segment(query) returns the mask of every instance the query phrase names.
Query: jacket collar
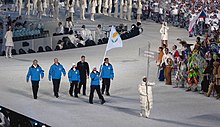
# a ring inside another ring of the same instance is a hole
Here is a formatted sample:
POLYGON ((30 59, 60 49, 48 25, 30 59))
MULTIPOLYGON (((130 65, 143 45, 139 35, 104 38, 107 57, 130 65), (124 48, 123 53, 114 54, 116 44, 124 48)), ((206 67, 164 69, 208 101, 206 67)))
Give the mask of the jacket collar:
MULTIPOLYGON (((33 64, 31 67, 34 68, 35 68, 33 64)), ((39 67, 38 63, 36 67, 39 67)))
MULTIPOLYGON (((55 62, 54 65, 56 65, 55 62)), ((60 65, 60 63, 57 64, 60 65)))

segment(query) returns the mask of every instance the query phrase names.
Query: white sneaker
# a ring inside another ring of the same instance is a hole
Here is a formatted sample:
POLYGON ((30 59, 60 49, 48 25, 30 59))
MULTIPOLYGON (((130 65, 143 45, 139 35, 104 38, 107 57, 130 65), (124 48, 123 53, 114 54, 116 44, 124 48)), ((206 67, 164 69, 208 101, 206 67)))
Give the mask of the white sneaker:
POLYGON ((8 56, 5 56, 6 59, 8 59, 8 56))

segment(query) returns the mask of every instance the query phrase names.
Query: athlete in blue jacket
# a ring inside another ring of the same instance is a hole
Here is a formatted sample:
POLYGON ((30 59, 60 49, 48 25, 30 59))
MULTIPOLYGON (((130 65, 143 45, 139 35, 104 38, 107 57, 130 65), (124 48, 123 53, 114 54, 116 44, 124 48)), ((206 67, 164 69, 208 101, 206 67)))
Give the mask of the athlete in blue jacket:
POLYGON ((106 87, 106 95, 109 96, 110 96, 109 90, 110 88, 110 82, 111 78, 113 81, 114 76, 114 72, 113 67, 109 62, 109 60, 110 59, 106 58, 105 57, 104 62, 101 66, 100 68, 101 76, 100 76, 102 80, 102 93, 103 95, 106 87))
POLYGON ((92 104, 93 104, 94 91, 96 90, 96 91, 98 95, 100 100, 101 100, 101 104, 104 104, 105 102, 104 97, 102 95, 100 91, 100 73, 98 72, 96 67, 93 67, 93 71, 90 73, 91 83, 90 90, 89 103, 92 104))
POLYGON ((62 74, 62 72, 65 77, 66 73, 66 72, 63 66, 59 63, 57 58, 54 59, 54 63, 53 66, 52 64, 50 68, 48 78, 50 82, 52 77, 53 87, 54 95, 57 99, 59 97, 58 93, 59 91, 60 83, 62 74))
POLYGON ((77 67, 75 63, 74 64, 73 62, 72 67, 69 71, 68 74, 69 81, 70 83, 70 87, 69 92, 70 96, 73 96, 73 87, 74 89, 74 96, 77 97, 78 97, 78 87, 80 80, 80 73, 78 69, 77 71, 77 68, 75 67, 77 67))
POLYGON ((29 78, 31 77, 32 88, 34 99, 37 99, 37 95, 39 87, 39 82, 41 77, 43 80, 44 75, 44 71, 42 69, 38 64, 38 61, 36 60, 34 60, 32 65, 31 68, 30 66, 26 77, 26 81, 29 82, 29 78))

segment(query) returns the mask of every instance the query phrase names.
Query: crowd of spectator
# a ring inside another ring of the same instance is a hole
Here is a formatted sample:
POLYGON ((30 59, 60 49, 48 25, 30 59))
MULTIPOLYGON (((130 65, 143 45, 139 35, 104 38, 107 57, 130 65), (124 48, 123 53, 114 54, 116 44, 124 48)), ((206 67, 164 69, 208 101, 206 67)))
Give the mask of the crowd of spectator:
POLYGON ((151 19, 158 23, 163 23, 161 22, 165 21, 174 26, 188 29, 190 24, 202 10, 203 14, 203 15, 198 17, 198 18, 193 26, 192 30, 189 31, 189 35, 190 37, 200 35, 204 35, 207 31, 209 36, 213 35, 216 32, 218 32, 220 23, 219 21, 220 19, 220 8, 219 1, 217 0, 165 0, 152 0, 148 1, 144 0, 143 2, 142 0, 143 6, 143 10, 142 18, 143 20, 147 19, 151 19))
POLYGON ((48 35, 50 33, 45 33, 44 24, 41 22, 35 23, 27 21, 20 16, 15 18, 16 19, 12 19, 11 15, 10 17, 9 15, 7 18, 7 27, 11 26, 13 33, 13 40, 16 41, 31 39, 42 37, 44 37, 48 35))
POLYGON ((165 80, 167 85, 174 85, 174 88, 185 88, 187 92, 192 91, 196 92, 198 91, 208 97, 212 94, 218 99, 220 98, 220 67, 219 68, 220 62, 220 58, 219 47, 217 42, 214 38, 210 38, 206 32, 203 40, 198 36, 194 44, 188 44, 185 40, 177 39, 182 47, 178 49, 177 45, 173 45, 171 50, 167 48, 167 44, 163 44, 159 49, 159 54, 157 59, 158 71, 158 78, 160 82, 165 80))

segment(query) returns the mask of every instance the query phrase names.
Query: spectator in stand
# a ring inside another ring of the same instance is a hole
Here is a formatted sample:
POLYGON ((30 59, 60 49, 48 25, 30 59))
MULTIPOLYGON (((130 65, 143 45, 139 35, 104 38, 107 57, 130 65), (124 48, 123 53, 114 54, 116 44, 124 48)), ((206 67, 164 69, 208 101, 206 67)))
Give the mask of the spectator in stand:
POLYGON ((61 21, 60 23, 59 21, 58 26, 56 29, 56 31, 55 35, 63 35, 64 33, 64 28, 61 21))
POLYGON ((73 22, 70 20, 72 20, 71 17, 68 17, 66 20, 65 24, 64 33, 65 34, 69 34, 73 27, 73 22))
POLYGON ((102 39, 104 38, 104 33, 103 33, 101 24, 98 24, 97 28, 96 29, 95 33, 96 37, 95 35, 95 41, 97 44, 102 43, 103 43, 102 39))

